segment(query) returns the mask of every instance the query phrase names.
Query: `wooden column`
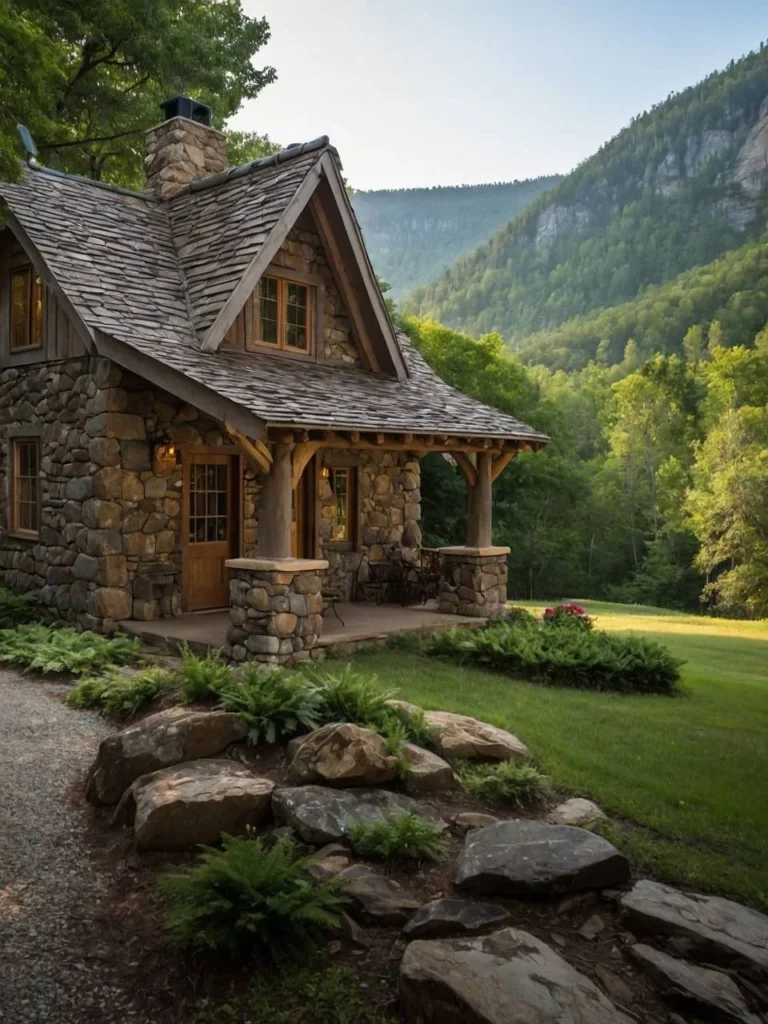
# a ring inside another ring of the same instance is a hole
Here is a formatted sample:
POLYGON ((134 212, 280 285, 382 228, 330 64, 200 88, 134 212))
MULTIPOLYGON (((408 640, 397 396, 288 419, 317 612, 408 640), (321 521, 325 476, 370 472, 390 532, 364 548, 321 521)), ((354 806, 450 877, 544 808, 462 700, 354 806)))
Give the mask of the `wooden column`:
POLYGON ((273 460, 270 472, 265 476, 258 509, 258 551, 260 556, 271 558, 288 558, 292 556, 291 541, 292 501, 293 497, 291 448, 290 444, 275 444, 273 450, 273 460))
POLYGON ((474 485, 468 487, 467 546, 474 548, 490 547, 492 543, 492 454, 488 451, 478 452, 476 464, 477 477, 474 485))

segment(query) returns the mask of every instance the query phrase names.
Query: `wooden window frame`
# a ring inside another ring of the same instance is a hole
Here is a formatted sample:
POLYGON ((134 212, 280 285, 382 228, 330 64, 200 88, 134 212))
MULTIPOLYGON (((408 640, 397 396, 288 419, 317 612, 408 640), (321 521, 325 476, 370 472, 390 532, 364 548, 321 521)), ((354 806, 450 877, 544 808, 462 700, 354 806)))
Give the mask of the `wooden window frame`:
POLYGON ((315 287, 307 282, 271 273, 263 274, 257 285, 253 298, 253 336, 258 346, 271 351, 279 351, 302 357, 312 357, 314 353, 315 306, 316 302, 315 287), (303 349, 287 344, 286 339, 287 307, 287 293, 290 285, 306 289, 306 329, 307 347, 303 349), (273 281, 277 287, 277 342, 264 341, 261 335, 260 296, 261 283, 265 280, 273 281))
POLYGON ((8 319, 9 341, 9 351, 11 355, 38 350, 43 347, 44 318, 45 317, 44 300, 45 287, 42 278, 30 263, 10 268, 9 276, 8 299, 9 306, 8 319), (26 313, 25 336, 28 342, 23 345, 14 345, 14 305, 13 301, 14 277, 26 276, 26 313), (39 322, 39 335, 36 336, 37 319, 35 315, 35 309, 37 294, 36 284, 38 280, 41 311, 39 322))
POLYGON ((39 436, 20 436, 8 439, 10 448, 9 455, 10 464, 9 483, 9 518, 10 534, 17 537, 34 540, 39 539, 41 514, 41 488, 40 484, 41 440, 39 436), (37 473, 36 480, 37 529, 32 530, 19 526, 20 476, 19 477, 20 458, 19 449, 21 445, 31 445, 35 448, 36 454, 37 473))

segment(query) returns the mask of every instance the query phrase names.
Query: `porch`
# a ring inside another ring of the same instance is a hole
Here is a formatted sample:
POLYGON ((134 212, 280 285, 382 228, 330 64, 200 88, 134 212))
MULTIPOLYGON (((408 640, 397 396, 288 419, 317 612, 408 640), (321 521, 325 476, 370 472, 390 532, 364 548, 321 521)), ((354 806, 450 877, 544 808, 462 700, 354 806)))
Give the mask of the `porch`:
MULTIPOLYGON (((464 616, 439 611, 437 600, 422 604, 407 606, 350 602, 336 604, 337 616, 330 609, 324 617, 322 634, 317 641, 317 650, 336 650, 343 653, 346 647, 380 643, 393 636, 409 633, 429 634, 439 630, 457 626, 478 627, 486 624, 487 619, 475 616, 464 616)), ((183 614, 172 619, 146 621, 126 620, 119 624, 123 632, 136 636, 149 646, 160 646, 176 651, 183 643, 199 653, 227 646, 231 620, 229 610, 183 614)))

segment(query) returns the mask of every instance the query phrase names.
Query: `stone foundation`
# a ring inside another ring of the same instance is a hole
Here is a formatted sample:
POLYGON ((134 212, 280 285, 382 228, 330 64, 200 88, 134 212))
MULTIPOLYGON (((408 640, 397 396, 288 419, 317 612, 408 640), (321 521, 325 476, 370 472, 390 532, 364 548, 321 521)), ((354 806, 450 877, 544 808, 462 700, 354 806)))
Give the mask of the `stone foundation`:
POLYGON ((269 664, 291 665, 311 657, 322 631, 323 598, 321 591, 321 573, 329 566, 326 560, 256 559, 232 559, 226 563, 232 572, 230 587, 230 627, 224 655, 236 661, 253 660, 269 664))
POLYGON ((438 606, 440 612, 460 615, 493 618, 499 616, 504 610, 507 593, 507 559, 510 549, 506 547, 472 548, 466 547, 441 548, 442 562, 438 606))

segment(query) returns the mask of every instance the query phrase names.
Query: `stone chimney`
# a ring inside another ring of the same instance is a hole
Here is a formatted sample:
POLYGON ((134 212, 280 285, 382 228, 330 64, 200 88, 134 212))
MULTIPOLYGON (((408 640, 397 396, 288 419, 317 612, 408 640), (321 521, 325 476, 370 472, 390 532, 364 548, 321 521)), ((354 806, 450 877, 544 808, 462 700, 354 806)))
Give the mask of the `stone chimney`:
POLYGON ((211 108, 184 96, 178 96, 161 104, 167 119, 148 131, 146 137, 146 190, 164 198, 169 198, 190 182, 225 170, 228 166, 225 135, 211 126, 211 108))

